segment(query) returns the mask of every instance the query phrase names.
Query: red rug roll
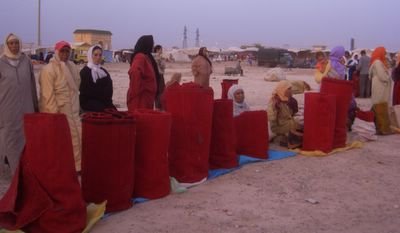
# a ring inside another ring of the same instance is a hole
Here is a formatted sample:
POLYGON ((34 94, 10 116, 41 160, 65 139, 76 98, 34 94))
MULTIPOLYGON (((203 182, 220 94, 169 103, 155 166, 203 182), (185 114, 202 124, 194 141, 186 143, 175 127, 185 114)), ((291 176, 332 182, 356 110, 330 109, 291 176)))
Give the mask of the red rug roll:
POLYGON ((370 122, 374 122, 375 115, 373 111, 364 111, 358 110, 356 113, 356 117, 364 121, 370 122))
POLYGON ((188 83, 172 88, 165 89, 166 111, 170 112, 172 116, 171 139, 169 150, 169 165, 170 175, 176 178, 179 182, 192 183, 200 181, 208 176, 208 164, 211 134, 213 107, 213 92, 211 88, 205 88, 193 83, 188 83))
POLYGON ((212 129, 210 152, 209 164, 211 169, 228 168, 233 168, 238 166, 238 161, 236 151, 236 138, 234 125, 233 118, 233 101, 226 99, 214 100, 214 103, 212 129))
POLYGON ((236 150, 237 154, 250 156, 255 158, 268 159, 269 138, 268 131, 268 119, 266 111, 246 111, 235 117, 234 120, 236 134, 237 140, 237 148, 236 150))
POLYGON ((336 115, 335 128, 334 132, 335 132, 333 144, 333 148, 340 148, 346 146, 347 134, 347 127, 348 113, 352 96, 353 89, 353 85, 350 81, 328 78, 323 78, 321 83, 321 87, 320 92, 326 94, 331 94, 336 96, 336 115))
POLYGON ((136 121, 136 137, 135 160, 135 176, 133 197, 141 197, 149 199, 154 199, 166 196, 170 193, 170 184, 168 162, 168 149, 170 140, 171 124, 171 113, 142 109, 137 109, 134 113, 136 121))
POLYGON ((331 95, 319 93, 305 93, 304 121, 303 145, 302 149, 306 151, 313 151, 318 150, 327 153, 331 152, 333 148, 334 135, 336 116, 336 95, 331 95))
POLYGON ((360 87, 360 76, 359 72, 354 72, 352 76, 353 89, 353 93, 355 97, 359 97, 360 87))
POLYGON ((107 199, 106 212, 120 211, 132 207, 131 199, 133 190, 134 180, 134 163, 135 141, 135 124, 133 116, 125 113, 116 114, 102 113, 87 113, 83 116, 82 123, 82 186, 83 196, 86 202, 100 203, 107 199))
POLYGON ((235 84, 238 84, 238 79, 223 79, 221 83, 222 91, 221 95, 221 99, 227 99, 227 95, 230 87, 235 84))
POLYGON ((395 83, 394 81, 393 92, 393 105, 400 105, 400 81, 396 81, 395 83))
POLYGON ((24 118, 24 125, 26 141, 25 149, 21 158, 17 174, 18 178, 14 178, 10 190, 18 186, 18 190, 11 191, 4 197, 9 198, 13 195, 17 195, 17 201, 12 203, 13 209, 19 211, 12 213, 15 215, 5 219, 1 218, 0 222, 7 220, 15 221, 7 226, 15 225, 26 232, 50 233, 51 232, 82 232, 86 225, 86 206, 83 200, 78 178, 75 169, 75 165, 71 137, 67 120, 64 114, 35 113, 37 114, 26 114, 24 118))

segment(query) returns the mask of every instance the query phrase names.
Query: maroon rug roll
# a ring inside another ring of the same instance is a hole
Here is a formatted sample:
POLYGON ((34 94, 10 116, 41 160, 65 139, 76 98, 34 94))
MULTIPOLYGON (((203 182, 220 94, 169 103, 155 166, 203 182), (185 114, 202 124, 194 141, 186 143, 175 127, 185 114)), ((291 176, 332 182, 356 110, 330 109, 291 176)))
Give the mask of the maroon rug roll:
POLYGON ((335 132, 333 144, 333 148, 340 148, 346 146, 347 134, 347 127, 348 113, 352 96, 353 89, 353 85, 350 81, 328 78, 323 78, 321 83, 321 87, 320 92, 326 94, 331 94, 336 96, 336 111, 335 132))
POLYGON ((83 196, 86 202, 100 203, 107 199, 106 212, 120 211, 132 207, 131 199, 133 190, 134 180, 134 163, 135 141, 135 124, 133 116, 125 113, 116 114, 102 113, 87 113, 83 116, 82 123, 82 186, 83 196))
POLYGON ((236 152, 240 155, 245 155, 257 158, 268 159, 269 138, 268 133, 268 119, 266 111, 248 111, 242 113, 234 118, 234 122, 235 126, 237 141, 237 147, 236 152))
POLYGON ((149 199, 154 199, 164 197, 170 193, 170 184, 168 162, 168 149, 170 140, 171 124, 171 113, 142 109, 137 109, 134 113, 136 121, 136 137, 135 160, 135 176, 133 197, 141 197, 149 199))
POLYGON ((303 145, 302 149, 306 151, 312 151, 319 150, 328 153, 333 149, 334 134, 336 117, 336 96, 332 95, 325 94, 319 93, 306 93, 305 96, 304 119, 304 124, 303 145))
POLYGON ((238 161, 236 151, 236 138, 234 125, 233 120, 233 101, 226 99, 214 100, 213 120, 212 125, 212 131, 209 164, 211 169, 226 168, 233 168, 238 166, 238 161))
POLYGON ((28 164, 21 162, 16 171, 11 184, 5 195, 4 195, 0 201, 0 227, 10 230, 16 230, 21 229, 38 219, 45 212, 54 207, 52 199, 41 186, 28 164))
MULTIPOLYGON (((51 232, 82 232, 86 225, 86 207, 82 195, 77 175, 75 169, 75 165, 71 137, 67 120, 64 114, 35 113, 37 114, 26 114, 24 118, 24 125, 26 141, 25 149, 21 158, 18 172, 14 178, 8 194, 4 197, 12 202, 7 208, 19 211, 6 216, 6 219, 1 218, 0 222, 4 220, 13 221, 13 223, 9 222, 4 226, 16 226, 26 232, 50 233, 51 232), (14 187, 18 187, 17 191, 14 187)), ((1 214, 5 213, 1 210, 1 214)))
POLYGON ((213 92, 211 88, 205 88, 193 83, 188 83, 172 88, 165 89, 166 111, 171 113, 172 117, 171 138, 169 150, 169 165, 170 175, 176 178, 179 182, 192 183, 200 181, 208 176, 208 164, 211 134, 213 107, 213 92))
POLYGON ((230 87, 235 84, 238 84, 238 79, 223 79, 221 83, 222 91, 221 95, 221 99, 227 99, 227 95, 230 87))
POLYGON ((369 122, 374 122, 375 115, 373 111, 362 111, 360 110, 356 112, 356 117, 362 120, 369 122))
POLYGON ((359 72, 354 72, 352 76, 353 89, 353 93, 355 97, 359 97, 360 87, 360 77, 359 72))

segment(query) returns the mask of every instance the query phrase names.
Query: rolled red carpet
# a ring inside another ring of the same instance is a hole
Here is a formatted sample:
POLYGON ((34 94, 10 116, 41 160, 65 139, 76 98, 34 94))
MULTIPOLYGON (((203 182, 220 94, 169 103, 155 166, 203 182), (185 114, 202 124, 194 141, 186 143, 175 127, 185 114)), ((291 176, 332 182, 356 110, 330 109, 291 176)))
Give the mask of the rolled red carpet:
POLYGON ((83 200, 81 191, 76 172, 71 137, 67 120, 64 114, 34 113, 36 114, 26 114, 24 118, 24 125, 26 141, 25 149, 21 158, 19 167, 8 192, 0 203, 0 225, 9 228, 20 228, 26 232, 48 233, 59 232, 63 233, 76 232, 80 232, 86 227, 86 206, 83 200), (5 205, 3 201, 9 202, 5 205))
POLYGON ((170 139, 171 125, 171 114, 166 112, 157 111, 142 109, 137 109, 134 113, 136 124, 136 137, 135 160, 135 176, 133 197, 141 197, 149 199, 154 199, 164 197, 170 193, 170 184, 168 162, 168 151, 170 139))
POLYGON ((336 96, 332 95, 325 94, 319 93, 305 93, 304 121, 303 145, 302 149, 306 151, 312 151, 319 150, 328 153, 333 150, 334 133, 336 117, 336 96))
POLYGON ((330 78, 323 78, 321 83, 321 87, 320 92, 324 94, 330 94, 336 96, 336 115, 335 128, 334 132, 335 132, 333 144, 333 148, 340 148, 346 146, 347 134, 347 127, 348 113, 352 96, 353 90, 353 85, 351 81, 342 80, 330 78))
POLYGON ((229 90, 232 85, 237 84, 238 84, 238 79, 223 79, 221 83, 222 91, 221 95, 221 99, 227 99, 227 95, 229 90))
POLYGON ((131 199, 133 190, 134 180, 134 163, 135 141, 135 124, 133 116, 122 112, 114 112, 113 114, 109 113, 87 113, 83 116, 82 123, 82 188, 84 199, 88 202, 100 203, 107 199, 106 212, 120 211, 132 207, 131 199))
POLYGON ((172 117, 171 140, 169 150, 169 165, 170 175, 176 178, 179 182, 192 183, 200 181, 208 176, 208 164, 211 134, 213 107, 213 92, 211 88, 205 88, 193 83, 189 83, 171 88, 165 89, 166 111, 171 113, 172 117))
POLYGON ((236 150, 237 154, 250 156, 255 158, 268 159, 269 138, 268 134, 268 119, 266 111, 248 111, 242 113, 234 118, 234 122, 235 126, 237 141, 237 148, 236 150))
POLYGON ((236 139, 233 116, 233 101, 226 99, 214 100, 213 120, 212 125, 212 131, 210 151, 209 164, 211 169, 226 168, 233 168, 238 166, 238 161, 236 151, 236 139))

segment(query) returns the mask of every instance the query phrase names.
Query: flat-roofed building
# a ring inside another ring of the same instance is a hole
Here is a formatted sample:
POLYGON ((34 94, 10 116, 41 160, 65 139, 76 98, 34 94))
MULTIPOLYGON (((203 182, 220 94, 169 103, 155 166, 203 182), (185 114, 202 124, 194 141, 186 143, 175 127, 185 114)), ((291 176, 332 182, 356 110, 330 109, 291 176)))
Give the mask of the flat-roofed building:
POLYGON ((103 48, 103 50, 111 50, 112 48, 112 42, 111 38, 112 34, 110 31, 103 30, 87 29, 78 29, 74 31, 74 42, 85 42, 91 45, 98 44, 100 44, 103 48))

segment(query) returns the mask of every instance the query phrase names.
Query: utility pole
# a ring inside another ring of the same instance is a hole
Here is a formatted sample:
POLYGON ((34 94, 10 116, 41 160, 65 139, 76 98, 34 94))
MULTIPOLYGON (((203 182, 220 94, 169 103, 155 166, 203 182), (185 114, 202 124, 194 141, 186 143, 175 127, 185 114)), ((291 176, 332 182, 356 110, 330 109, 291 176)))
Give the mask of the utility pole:
POLYGON ((183 39, 183 43, 182 48, 187 48, 187 28, 185 24, 184 28, 183 39))
POLYGON ((37 44, 39 48, 41 45, 41 0, 38 0, 38 31, 37 34, 38 32, 37 44))
POLYGON ((197 28, 196 31, 196 36, 195 47, 200 47, 200 37, 199 28, 197 28))

